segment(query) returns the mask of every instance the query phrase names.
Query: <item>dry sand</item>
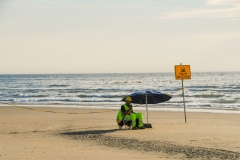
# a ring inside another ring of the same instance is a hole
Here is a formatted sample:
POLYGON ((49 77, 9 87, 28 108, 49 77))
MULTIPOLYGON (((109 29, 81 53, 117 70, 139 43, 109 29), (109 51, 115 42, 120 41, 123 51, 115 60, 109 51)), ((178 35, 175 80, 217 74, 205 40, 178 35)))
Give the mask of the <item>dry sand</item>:
MULTIPOLYGON (((184 122, 184 116, 182 112, 153 111, 149 111, 149 120, 153 127, 152 129, 138 130, 118 130, 115 119, 118 110, 102 109, 57 108, 45 107, 36 107, 30 106, 26 107, 16 106, 2 106, 0 109, 0 159, 42 159, 64 159, 69 160, 73 159, 90 160, 105 160, 112 159, 116 160, 131 159, 191 159, 240 159, 240 114, 199 113, 187 113, 187 123, 184 122)), ((146 114, 142 111, 143 115, 146 114)))

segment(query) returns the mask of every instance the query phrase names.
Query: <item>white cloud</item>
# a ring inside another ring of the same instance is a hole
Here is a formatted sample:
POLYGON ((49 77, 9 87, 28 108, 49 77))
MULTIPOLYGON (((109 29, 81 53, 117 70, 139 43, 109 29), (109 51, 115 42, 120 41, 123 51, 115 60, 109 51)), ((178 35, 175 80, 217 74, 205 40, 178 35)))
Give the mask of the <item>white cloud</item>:
POLYGON ((224 5, 229 8, 208 9, 192 10, 183 11, 169 12, 164 13, 164 15, 160 17, 160 19, 164 18, 169 19, 175 19, 194 18, 209 19, 218 18, 222 18, 235 19, 239 20, 240 18, 240 0, 208 0, 207 3, 209 5, 224 5))
POLYGON ((238 0, 208 0, 207 3, 209 5, 228 5, 239 6, 240 5, 240 1, 238 0))
POLYGON ((191 35, 185 38, 186 39, 204 40, 225 40, 223 41, 230 40, 240 40, 240 32, 238 31, 239 32, 227 33, 220 33, 204 34, 197 34, 191 35))

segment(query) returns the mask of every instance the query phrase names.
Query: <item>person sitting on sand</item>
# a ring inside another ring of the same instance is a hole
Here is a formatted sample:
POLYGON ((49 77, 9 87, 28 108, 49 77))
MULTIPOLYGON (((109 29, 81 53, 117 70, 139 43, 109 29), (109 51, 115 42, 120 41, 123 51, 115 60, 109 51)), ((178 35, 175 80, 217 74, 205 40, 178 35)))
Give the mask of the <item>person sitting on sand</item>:
POLYGON ((117 116, 117 122, 119 126, 119 128, 121 128, 123 124, 123 119, 127 120, 132 123, 130 124, 132 129, 133 130, 141 129, 145 129, 146 128, 142 125, 144 124, 143 122, 142 113, 137 113, 133 112, 132 106, 131 104, 132 100, 129 96, 125 98, 125 102, 126 102, 125 104, 121 106, 121 108, 118 113, 117 116))

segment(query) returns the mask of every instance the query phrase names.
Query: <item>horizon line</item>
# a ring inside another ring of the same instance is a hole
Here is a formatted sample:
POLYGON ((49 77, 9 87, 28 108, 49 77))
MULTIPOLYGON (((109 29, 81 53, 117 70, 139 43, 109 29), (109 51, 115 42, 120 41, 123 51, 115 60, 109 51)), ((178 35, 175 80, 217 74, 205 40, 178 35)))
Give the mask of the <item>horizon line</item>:
MULTIPOLYGON (((73 74, 146 74, 150 73, 148 74, 157 73, 175 73, 175 71, 171 71, 173 72, 94 72, 84 73, 86 72, 80 73, 0 73, 0 75, 59 75, 64 74, 62 75, 73 74)), ((190 73, 224 73, 228 72, 226 73, 236 72, 240 72, 240 71, 194 71, 190 73)))

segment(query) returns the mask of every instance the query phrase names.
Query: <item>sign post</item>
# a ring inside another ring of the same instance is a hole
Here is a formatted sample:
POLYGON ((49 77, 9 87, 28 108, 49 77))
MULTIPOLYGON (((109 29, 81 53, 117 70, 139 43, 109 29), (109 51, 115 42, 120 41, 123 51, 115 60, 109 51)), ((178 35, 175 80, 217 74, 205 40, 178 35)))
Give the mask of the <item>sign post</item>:
POLYGON ((185 122, 187 122, 186 115, 185 100, 184 89, 183 80, 186 79, 191 79, 191 76, 190 65, 182 65, 180 62, 180 65, 175 65, 175 76, 176 80, 181 80, 182 82, 182 93, 184 106, 184 110, 185 122))

